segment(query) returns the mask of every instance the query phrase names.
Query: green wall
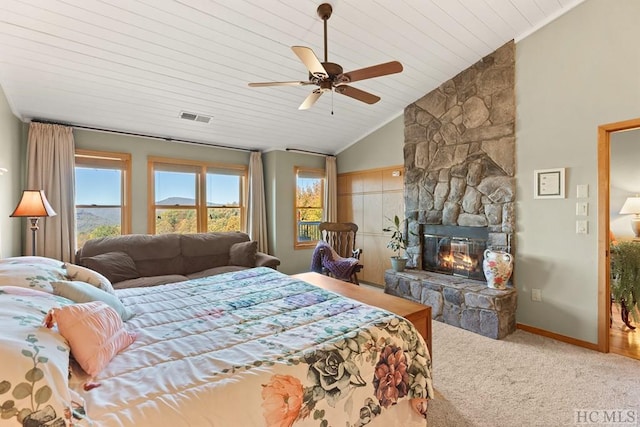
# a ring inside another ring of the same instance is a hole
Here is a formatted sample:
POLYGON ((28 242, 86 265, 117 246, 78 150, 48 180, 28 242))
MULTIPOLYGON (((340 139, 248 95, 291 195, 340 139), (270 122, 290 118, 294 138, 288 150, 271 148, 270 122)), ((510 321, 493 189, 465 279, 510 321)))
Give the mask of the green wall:
POLYGON ((282 263, 278 270, 288 274, 292 274, 309 271, 313 249, 294 249, 294 232, 295 222, 294 213, 295 179, 294 166, 325 169, 325 156, 308 155, 282 151, 272 151, 262 155, 265 174, 265 182, 267 197, 267 207, 268 217, 273 219, 269 222, 269 232, 270 240, 273 246, 273 254, 281 259, 282 263), (275 240, 270 236, 276 236, 275 240))
POLYGON ((22 123, 12 112, 2 88, 0 86, 0 168, 9 169, 0 178, 0 258, 15 256, 21 255, 23 226, 26 227, 26 222, 19 218, 9 218, 20 199, 23 187, 23 163, 24 155, 23 146, 22 123))
POLYGON ((516 50, 516 87, 517 109, 516 142, 517 172, 517 221, 515 279, 519 293, 517 322, 590 342, 597 343, 597 248, 597 125, 640 117, 640 50, 636 47, 640 35, 640 3, 636 0, 588 0, 557 20, 518 43, 516 50), (566 199, 541 200, 533 198, 533 170, 556 167, 567 168, 566 199), (575 234, 576 186, 586 183, 589 187, 589 216, 589 234, 575 234), (543 302, 531 302, 531 288, 541 289, 543 302))
MULTIPOLYGON (((355 144, 340 152, 337 158, 337 165, 338 173, 343 173, 373 169, 387 166, 404 165, 404 159, 403 149, 404 141, 404 115, 402 114, 384 126, 373 132, 355 144)), ((417 99, 422 95, 419 95, 415 98, 417 99)))

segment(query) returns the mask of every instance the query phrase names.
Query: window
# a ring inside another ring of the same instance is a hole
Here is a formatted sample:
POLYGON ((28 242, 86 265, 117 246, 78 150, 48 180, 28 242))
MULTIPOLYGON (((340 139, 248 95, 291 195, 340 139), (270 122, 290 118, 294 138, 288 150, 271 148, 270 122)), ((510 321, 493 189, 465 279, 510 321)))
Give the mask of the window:
POLYGON ((89 239, 130 233, 131 212, 129 208, 131 164, 130 154, 81 150, 75 150, 75 192, 76 214, 76 244, 79 249, 89 239))
POLYGON ((324 184, 325 176, 324 170, 295 167, 295 173, 296 177, 295 212, 296 217, 295 224, 295 238, 294 247, 301 248, 315 246, 320 237, 318 227, 323 217, 324 184))
POLYGON ((172 159, 149 158, 149 171, 152 191, 149 212, 149 232, 157 234, 168 233, 190 233, 210 231, 225 231, 244 230, 244 191, 247 173, 245 166, 208 164, 194 161, 184 161, 172 159))

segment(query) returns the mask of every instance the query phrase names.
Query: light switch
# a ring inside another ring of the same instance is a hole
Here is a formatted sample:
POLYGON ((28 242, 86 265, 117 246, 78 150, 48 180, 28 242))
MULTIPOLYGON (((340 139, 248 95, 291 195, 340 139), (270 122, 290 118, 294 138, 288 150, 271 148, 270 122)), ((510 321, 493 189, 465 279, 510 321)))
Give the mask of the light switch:
POLYGON ((579 234, 588 234, 588 221, 586 220, 577 220, 576 223, 576 233, 579 234))
POLYGON ((588 202, 576 202, 576 215, 579 216, 587 216, 588 214, 588 202))
POLYGON ((577 198, 587 198, 588 196, 588 184, 579 184, 581 185, 577 185, 577 198))

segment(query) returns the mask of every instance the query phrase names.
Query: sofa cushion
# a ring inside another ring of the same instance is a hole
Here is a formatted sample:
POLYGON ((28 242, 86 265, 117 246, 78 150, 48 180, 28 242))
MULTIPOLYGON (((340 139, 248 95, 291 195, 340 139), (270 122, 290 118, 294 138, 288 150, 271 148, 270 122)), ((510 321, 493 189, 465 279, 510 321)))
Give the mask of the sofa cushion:
POLYGON ((98 272, 106 277, 112 284, 126 280, 140 277, 133 259, 126 252, 108 252, 90 257, 86 257, 81 259, 82 264, 87 267, 98 272))
POLYGON ((229 265, 229 254, 232 244, 249 241, 249 237, 246 233, 238 232, 212 232, 208 233, 187 234, 181 235, 181 244, 183 260, 184 274, 188 275, 197 272, 211 268, 229 265))
POLYGON ((230 254, 229 264, 232 265, 241 266, 250 268, 255 267, 256 263, 257 247, 257 241, 250 241, 246 242, 242 242, 233 244, 230 249, 229 256, 230 254))
POLYGON ((129 280, 127 280, 114 284, 114 289, 122 289, 136 287, 146 287, 178 282, 184 281, 188 279, 187 276, 172 274, 170 275, 151 276, 145 277, 141 277, 129 280))
POLYGON ((108 252, 126 252, 134 261, 140 277, 173 274, 182 274, 183 270, 179 234, 164 234, 158 235, 133 234, 127 235, 113 236, 90 240, 77 252, 80 259, 108 252))

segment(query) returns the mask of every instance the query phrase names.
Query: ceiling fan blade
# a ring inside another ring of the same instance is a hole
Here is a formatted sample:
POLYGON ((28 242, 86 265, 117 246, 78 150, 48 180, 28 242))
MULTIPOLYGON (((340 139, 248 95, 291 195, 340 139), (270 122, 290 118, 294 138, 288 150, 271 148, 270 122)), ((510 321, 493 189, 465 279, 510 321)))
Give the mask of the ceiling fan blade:
POLYGON ((248 83, 249 88, 250 87, 259 87, 280 86, 302 86, 312 84, 314 83, 307 81, 308 82, 300 81, 288 81, 286 82, 268 82, 248 83))
POLYGON ((373 104, 379 101, 381 98, 377 96, 359 89, 346 85, 335 86, 335 91, 340 94, 345 95, 368 104, 373 104))
POLYGON ((382 76, 397 73, 403 71, 403 67, 401 63, 397 61, 389 62, 344 73, 338 77, 338 81, 348 83, 368 79, 382 76))
POLYGON ((309 95, 299 107, 299 110, 304 110, 308 109, 316 103, 316 102, 322 94, 324 92, 320 89, 316 89, 309 95))
POLYGON ((311 74, 316 77, 323 78, 329 77, 325 69, 313 51, 313 50, 307 47, 299 46, 292 46, 291 48, 293 51, 303 63, 311 74))

